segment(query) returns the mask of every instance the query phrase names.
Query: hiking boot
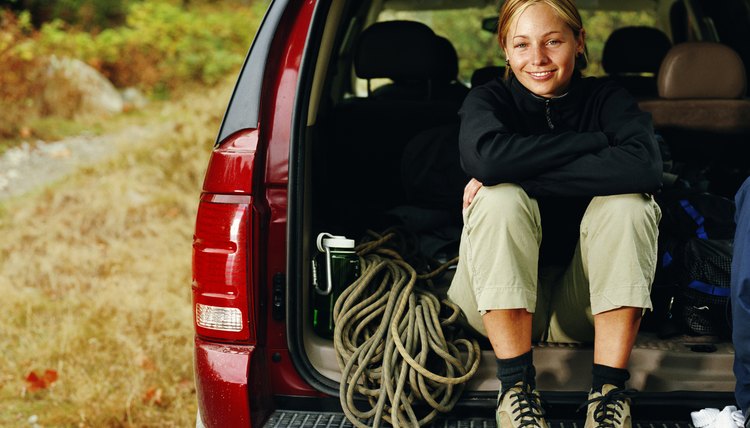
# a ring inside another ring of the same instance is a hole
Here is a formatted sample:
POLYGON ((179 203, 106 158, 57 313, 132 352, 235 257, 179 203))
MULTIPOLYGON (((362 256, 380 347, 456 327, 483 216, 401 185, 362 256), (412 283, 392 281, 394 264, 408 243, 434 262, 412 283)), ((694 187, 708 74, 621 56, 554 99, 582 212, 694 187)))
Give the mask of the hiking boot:
POLYGON ((630 398, 635 391, 617 387, 613 385, 607 384, 602 387, 601 391, 591 391, 586 402, 580 408, 587 407, 587 416, 584 428, 631 428, 630 398))
POLYGON ((498 397, 498 404, 496 412, 496 422, 498 428, 515 428, 530 427, 549 428, 544 418, 545 412, 542 407, 539 393, 525 382, 520 381, 514 386, 498 397))

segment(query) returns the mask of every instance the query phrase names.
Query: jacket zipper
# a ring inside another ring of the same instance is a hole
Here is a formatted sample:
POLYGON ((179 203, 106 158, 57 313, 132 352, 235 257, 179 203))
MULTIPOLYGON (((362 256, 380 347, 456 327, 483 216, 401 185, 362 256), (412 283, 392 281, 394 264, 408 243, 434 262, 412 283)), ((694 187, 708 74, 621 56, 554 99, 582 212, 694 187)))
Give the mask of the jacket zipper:
POLYGON ((551 117, 550 104, 550 100, 548 99, 546 100, 545 101, 545 111, 546 119, 548 126, 550 130, 554 130, 555 127, 552 121, 551 117))

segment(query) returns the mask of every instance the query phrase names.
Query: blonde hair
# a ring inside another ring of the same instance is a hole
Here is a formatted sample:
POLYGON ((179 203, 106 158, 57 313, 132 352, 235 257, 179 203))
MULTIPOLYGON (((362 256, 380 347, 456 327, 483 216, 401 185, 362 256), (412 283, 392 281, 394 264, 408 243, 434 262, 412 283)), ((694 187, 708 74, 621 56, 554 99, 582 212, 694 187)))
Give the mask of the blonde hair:
MULTIPOLYGON (((509 32, 511 23, 517 18, 529 7, 536 4, 545 4, 552 8, 557 14, 569 27, 573 31, 574 37, 578 38, 581 34, 583 30, 583 25, 581 16, 575 4, 575 0, 506 0, 503 4, 499 13, 498 24, 498 42, 503 51, 507 53, 505 43, 506 39, 509 32)), ((584 38, 583 61, 582 65, 576 60, 576 68, 584 68, 587 61, 585 45, 585 40, 584 38)), ((505 73, 506 79, 512 71, 510 66, 506 66, 505 73)))

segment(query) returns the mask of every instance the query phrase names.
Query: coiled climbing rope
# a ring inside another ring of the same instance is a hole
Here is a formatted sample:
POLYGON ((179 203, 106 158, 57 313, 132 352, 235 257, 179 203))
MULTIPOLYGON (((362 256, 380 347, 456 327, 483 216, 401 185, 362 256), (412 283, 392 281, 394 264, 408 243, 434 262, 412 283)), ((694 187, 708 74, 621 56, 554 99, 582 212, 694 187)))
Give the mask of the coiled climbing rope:
POLYGON ((340 295, 334 307, 334 345, 339 366, 342 372, 340 387, 340 399, 345 415, 357 427, 380 426, 383 420, 395 427, 416 427, 428 424, 440 413, 449 412, 458 401, 467 381, 476 373, 480 360, 480 349, 477 340, 458 337, 459 329, 454 326, 460 315, 459 307, 446 300, 442 301, 444 312, 451 312, 441 320, 441 302, 429 288, 433 279, 458 260, 448 262, 432 272, 421 275, 396 251, 387 245, 397 236, 392 232, 382 236, 370 233, 376 239, 356 247, 361 262, 360 277, 340 295), (363 394, 370 406, 365 411, 355 407, 355 393, 363 394))

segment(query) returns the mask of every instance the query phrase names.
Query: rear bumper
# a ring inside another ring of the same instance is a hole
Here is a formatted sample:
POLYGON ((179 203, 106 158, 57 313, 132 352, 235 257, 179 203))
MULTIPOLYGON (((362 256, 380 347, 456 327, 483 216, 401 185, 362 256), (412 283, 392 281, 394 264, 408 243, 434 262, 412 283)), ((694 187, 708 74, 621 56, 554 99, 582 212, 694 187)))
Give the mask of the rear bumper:
MULTIPOLYGON (((195 338, 195 369, 198 409, 197 427, 239 427, 284 426, 293 421, 313 424, 323 421, 347 424, 343 416, 338 398, 332 397, 289 395, 277 395, 271 400, 271 375, 263 357, 266 349, 248 345, 234 345, 213 343, 195 338)), ((664 393, 642 393, 634 400, 633 415, 637 421, 660 422, 670 421, 669 428, 682 428, 689 423, 690 412, 706 407, 721 407, 733 403, 733 395, 729 393, 710 393, 676 391, 664 393)), ((495 394, 473 394, 469 393, 449 415, 433 426, 466 426, 463 422, 470 421, 494 425, 495 394)), ((543 396, 551 404, 548 414, 550 418, 564 422, 576 422, 576 409, 586 398, 586 392, 543 392, 543 396)), ((649 423, 641 423, 645 428, 649 423)))
MULTIPOLYGON (((707 407, 721 408, 734 403, 731 393, 703 393, 674 391, 667 393, 638 393, 632 403, 633 428, 692 428, 691 412, 707 407)), ((270 414, 263 427, 286 427, 309 428, 334 426, 341 428, 350 428, 354 426, 345 416, 341 409, 338 397, 322 398, 275 396, 276 409, 270 414)), ((460 428, 465 427, 492 428, 496 426, 495 419, 496 394, 483 394, 481 398, 474 394, 467 394, 450 413, 440 415, 426 428, 460 428)), ((586 414, 578 409, 587 398, 587 392, 542 392, 542 398, 545 403, 546 416, 549 426, 557 428, 579 428, 583 426, 586 414)), ((361 411, 371 407, 361 398, 355 398, 355 403, 361 411)), ((416 407, 419 417, 426 415, 431 409, 425 405, 416 407)), ((371 420, 363 421, 370 426, 374 425, 371 420)))
POLYGON ((194 365, 199 418, 199 422, 206 427, 251 427, 250 402, 248 385, 250 364, 255 347, 211 343, 195 338, 195 344, 194 365))
MULTIPOLYGON (((269 428, 282 427, 314 428, 321 427, 354 428, 354 426, 341 412, 304 411, 294 411, 278 410, 273 412, 264 426, 269 428)), ((464 417, 456 416, 446 416, 438 418, 426 427, 428 428, 461 428, 465 427, 486 428, 496 428, 496 422, 493 412, 489 411, 484 414, 464 417)), ((632 422, 633 428, 692 428, 691 422, 689 417, 673 420, 638 420, 632 422)), ((581 427, 584 423, 585 414, 575 419, 547 419, 548 425, 558 428, 574 428, 581 427)), ((369 420, 367 425, 373 425, 369 420)))

